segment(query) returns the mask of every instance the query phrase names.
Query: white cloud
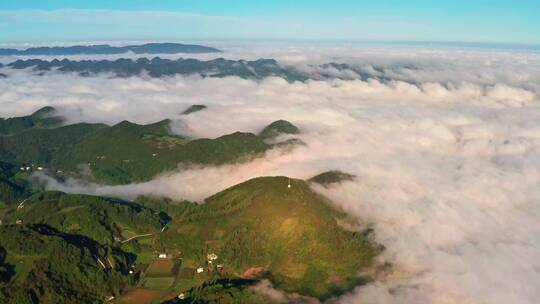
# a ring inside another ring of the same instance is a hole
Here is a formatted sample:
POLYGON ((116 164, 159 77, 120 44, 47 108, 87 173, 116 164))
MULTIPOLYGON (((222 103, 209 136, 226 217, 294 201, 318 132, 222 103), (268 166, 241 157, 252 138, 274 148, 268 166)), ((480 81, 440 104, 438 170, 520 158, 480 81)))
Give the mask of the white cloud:
POLYGON ((380 259, 394 264, 392 274, 335 300, 344 303, 536 303, 540 296, 540 107, 539 99, 540 59, 536 53, 490 53, 486 51, 438 50, 404 55, 389 51, 377 55, 373 49, 359 56, 334 59, 363 64, 365 67, 383 65, 389 70, 381 72, 397 80, 384 83, 373 81, 310 81, 306 83, 288 83, 275 77, 259 82, 235 78, 203 79, 195 77, 113 79, 104 77, 86 78, 52 74, 46 77, 31 76, 25 71, 11 72, 0 84, 0 106, 4 115, 23 114, 44 105, 57 105, 74 121, 91 120, 111 123, 126 119, 149 123, 164 118, 182 119, 194 134, 213 137, 239 130, 256 131, 275 119, 287 119, 304 130, 300 138, 308 144, 285 154, 278 150, 271 151, 264 157, 248 163, 192 169, 161 176, 147 183, 115 187, 68 185, 70 190, 126 196, 157 193, 177 198, 201 199, 238 182, 260 175, 286 175, 298 178, 307 178, 324 170, 338 169, 358 175, 358 180, 330 189, 316 188, 359 219, 373 224, 378 241, 387 248, 380 259), (183 117, 175 115, 194 102, 210 105, 207 110, 183 117))

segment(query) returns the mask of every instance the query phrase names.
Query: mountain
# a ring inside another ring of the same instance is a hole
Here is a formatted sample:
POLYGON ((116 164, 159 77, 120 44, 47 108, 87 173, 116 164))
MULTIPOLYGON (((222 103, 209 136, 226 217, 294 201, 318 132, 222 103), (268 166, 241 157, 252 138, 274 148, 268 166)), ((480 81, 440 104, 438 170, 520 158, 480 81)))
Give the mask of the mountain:
POLYGON ((7 67, 14 69, 22 69, 31 68, 36 71, 49 71, 53 70, 63 72, 70 72, 77 73, 83 76, 88 76, 103 73, 112 73, 119 77, 128 77, 138 75, 145 73, 152 77, 156 77, 180 75, 190 75, 195 74, 204 77, 220 77, 235 76, 247 79, 261 79, 267 77, 284 77, 290 81, 299 80, 307 80, 308 78, 295 70, 290 68, 283 67, 274 60, 270 59, 261 59, 253 61, 237 60, 228 60, 221 58, 206 61, 202 61, 195 59, 181 59, 173 60, 156 57, 152 59, 142 58, 135 60, 128 59, 106 60, 90 60, 74 61, 66 59, 62 60, 55 59, 51 61, 38 59, 18 60, 8 64, 7 67))
MULTIPOLYGON (((308 65, 301 68, 296 66, 279 64, 275 59, 260 59, 252 61, 240 60, 228 60, 220 58, 205 61, 194 59, 185 59, 181 58, 176 60, 156 58, 140 58, 135 60, 129 59, 105 60, 84 60, 78 61, 65 59, 61 60, 54 59, 50 61, 39 59, 16 60, 4 66, 6 72, 10 69, 30 69, 40 72, 36 75, 46 75, 42 72, 54 71, 68 73, 76 73, 82 76, 92 76, 104 73, 112 74, 118 77, 127 77, 145 75, 152 77, 159 77, 181 75, 199 75, 203 77, 211 77, 220 78, 230 76, 234 76, 242 78, 259 80, 269 77, 279 77, 291 82, 298 81, 338 79, 343 80, 363 80, 374 79, 385 83, 395 80, 404 69, 412 69, 412 67, 398 65, 390 67, 380 67, 374 66, 364 67, 356 65, 331 63, 318 65, 308 65)), ((404 79, 399 79, 404 82, 415 83, 404 79)))
POLYGON ((156 233, 167 223, 167 215, 161 215, 153 210, 135 203, 108 198, 84 195, 67 194, 59 192, 44 192, 29 197, 13 212, 8 212, 3 219, 8 223, 14 223, 19 219, 27 225, 46 225, 62 233, 76 234, 83 235, 104 244, 112 244, 117 240, 126 239, 130 236, 151 233, 156 233))
POLYGON ((197 45, 173 43, 149 43, 147 44, 139 45, 117 46, 111 46, 106 44, 100 45, 80 45, 64 47, 63 46, 49 47, 35 47, 22 50, 16 49, 0 49, 0 56, 32 56, 55 55, 65 56, 66 55, 101 55, 122 54, 130 52, 137 54, 165 54, 188 53, 217 53, 222 51, 215 48, 205 46, 197 45))
MULTIPOLYGON (((59 176, 74 176, 105 184, 125 184, 149 180, 161 172, 176 170, 179 164, 189 165, 193 164, 210 165, 218 165, 246 160, 260 155, 275 145, 264 142, 266 138, 250 133, 238 132, 211 139, 200 138, 196 139, 172 134, 169 129, 170 120, 164 120, 153 124, 141 125, 125 121, 112 126, 83 123, 54 127, 34 123, 22 124, 10 123, 9 133, 4 135, 0 134, 0 160, 22 166, 30 166, 32 171, 40 167, 59 176)), ((27 117, 9 119, 4 121, 27 121, 27 117)), ((35 113, 43 113, 42 109, 35 113)))
POLYGON ((273 122, 262 130, 260 134, 259 134, 262 138, 267 139, 272 139, 280 135, 285 134, 290 134, 295 135, 300 133, 300 130, 295 126, 289 122, 284 120, 279 120, 274 122, 273 122))
POLYGON ((12 303, 102 303, 106 296, 121 294, 124 289, 137 283, 142 269, 135 269, 136 260, 141 258, 132 252, 138 245, 138 237, 155 235, 167 223, 168 217, 163 213, 147 208, 136 203, 101 197, 80 195, 71 195, 59 192, 37 193, 26 199, 20 204, 8 206, 6 213, 0 211, 0 299, 10 299, 12 303), (130 242, 121 249, 120 244, 130 242))
POLYGON ((348 231, 339 223, 347 219, 345 214, 331 205, 325 198, 313 192, 305 181, 281 177, 260 177, 242 183, 211 196, 202 204, 190 202, 174 202, 152 198, 140 198, 136 203, 103 197, 52 192, 36 193, 24 200, 23 204, 9 205, 6 212, 0 214, 0 297, 17 299, 17 303, 68 303, 72 300, 82 303, 100 302, 107 296, 115 295, 121 303, 153 303, 177 298, 180 292, 184 298, 181 303, 269 303, 272 300, 253 292, 252 287, 262 280, 269 280, 276 287, 288 292, 323 300, 342 293, 371 278, 358 276, 359 271, 370 269, 380 248, 372 242, 367 232, 348 231))
POLYGON ((74 176, 101 183, 122 184, 148 180, 165 171, 175 170, 179 164, 219 165, 252 159, 277 145, 296 143, 290 141, 271 143, 281 139, 280 135, 298 135, 301 131, 290 122, 283 120, 274 121, 257 134, 237 132, 212 139, 196 138, 171 134, 168 120, 143 125, 125 121, 112 125, 84 123, 65 125, 53 108, 46 107, 30 115, 2 120, 3 128, 0 134, 0 299, 12 299, 17 303, 100 303, 112 296, 120 303, 147 303, 167 301, 174 303, 268 303, 273 301, 253 291, 259 282, 269 282, 285 292, 323 300, 339 295, 369 280, 368 276, 358 276, 361 271, 373 269, 375 256, 382 250, 372 239, 370 231, 352 231, 348 216, 310 188, 311 183, 327 185, 355 178, 351 175, 337 171, 326 172, 306 181, 281 176, 254 178, 210 196, 202 202, 177 202, 165 199, 144 197, 129 201, 112 198, 40 190, 39 185, 32 185, 31 173, 41 170, 59 179, 74 176))
POLYGON ((345 214, 331 206, 324 198, 310 190, 306 182, 285 177, 263 177, 250 180, 225 190, 206 199, 204 204, 196 205, 185 203, 170 209, 169 214, 172 218, 167 230, 159 236, 166 252, 182 252, 182 266, 186 265, 184 280, 179 282, 178 289, 184 289, 191 286, 197 286, 217 272, 226 277, 241 277, 253 279, 269 279, 276 287, 292 292, 324 299, 348 289, 365 279, 357 276, 360 269, 370 266, 378 250, 365 233, 347 231, 338 224, 338 220, 346 218, 345 214), (201 266, 211 271, 202 275, 193 275, 194 269, 201 266), (207 261, 206 253, 215 253, 219 258, 210 265, 207 261), (215 268, 217 263, 223 265, 221 270, 215 268))
POLYGON ((60 126, 64 120, 60 117, 55 115, 55 109, 51 107, 43 107, 34 113, 28 116, 10 118, 6 119, 0 118, 0 135, 6 135, 12 134, 30 129, 51 128, 60 126))
POLYGON ((0 299, 9 299, 9 303, 101 303, 106 295, 114 294, 131 283, 132 278, 128 273, 129 267, 133 262, 133 256, 116 248, 101 244, 83 236, 60 233, 47 226, 4 225, 0 227, 0 299))
POLYGON ((29 186, 26 180, 26 175, 20 173, 19 168, 12 164, 0 161, 0 214, 2 213, 2 209, 6 207, 7 205, 16 203, 22 198, 28 194, 29 186))

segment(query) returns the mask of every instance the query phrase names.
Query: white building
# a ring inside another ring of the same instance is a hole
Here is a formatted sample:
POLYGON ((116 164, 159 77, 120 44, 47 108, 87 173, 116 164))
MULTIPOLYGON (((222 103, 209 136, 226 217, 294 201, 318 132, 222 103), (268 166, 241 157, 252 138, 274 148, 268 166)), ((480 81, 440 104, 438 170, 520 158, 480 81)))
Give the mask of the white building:
POLYGON ((166 259, 167 258, 167 254, 165 253, 160 253, 158 256, 158 258, 162 259, 166 259))
POLYGON ((185 294, 184 293, 180 293, 178 296, 178 299, 182 300, 185 299, 185 294))
POLYGON ((214 253, 209 253, 211 254, 207 254, 207 259, 210 261, 216 260, 219 257, 214 253))
POLYGON ((200 268, 197 268, 196 272, 199 273, 203 273, 204 272, 204 268, 202 267, 198 267, 200 268))

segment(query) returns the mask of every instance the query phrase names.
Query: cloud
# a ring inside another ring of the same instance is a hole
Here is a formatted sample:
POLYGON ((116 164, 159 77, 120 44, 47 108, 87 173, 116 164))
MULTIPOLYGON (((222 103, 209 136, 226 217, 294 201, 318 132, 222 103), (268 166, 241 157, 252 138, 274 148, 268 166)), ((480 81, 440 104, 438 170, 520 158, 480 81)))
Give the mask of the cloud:
POLYGON ((251 287, 252 291, 262 296, 266 299, 268 299, 274 303, 296 303, 313 304, 317 304, 321 302, 314 298, 308 297, 293 293, 288 293, 282 290, 274 288, 271 282, 267 280, 263 280, 251 287))
MULTIPOLYGON (((358 65, 390 77, 389 83, 372 80, 287 82, 281 79, 269 78, 259 82, 235 78, 207 79, 192 77, 118 79, 106 77, 81 78, 68 75, 51 74, 45 77, 32 76, 26 71, 8 71, 9 77, 0 81, 0 107, 3 116, 27 113, 45 105, 56 105, 73 121, 95 121, 113 123, 125 119, 146 123, 166 118, 183 121, 194 135, 213 137, 239 130, 256 132, 273 120, 286 119, 303 129, 300 137, 307 145, 285 153, 279 150, 269 151, 264 157, 245 163, 213 167, 195 168, 166 174, 146 183, 113 187, 96 185, 54 184, 49 186, 64 190, 133 197, 139 194, 155 194, 199 200, 238 182, 260 175, 286 175, 298 178, 307 178, 326 170, 338 169, 357 175, 357 180, 330 188, 313 188, 331 199, 350 214, 373 226, 377 240, 387 248, 380 259, 393 265, 390 275, 333 300, 342 303, 535 303, 540 297, 540 154, 540 58, 537 53, 491 52, 483 50, 439 49, 407 54, 373 48, 359 54, 352 51, 335 52, 345 55, 334 60, 358 65), (183 117, 176 115, 193 103, 209 105, 209 109, 183 117)), ((306 60, 296 65, 330 58, 331 51, 313 54, 306 51, 306 60)))

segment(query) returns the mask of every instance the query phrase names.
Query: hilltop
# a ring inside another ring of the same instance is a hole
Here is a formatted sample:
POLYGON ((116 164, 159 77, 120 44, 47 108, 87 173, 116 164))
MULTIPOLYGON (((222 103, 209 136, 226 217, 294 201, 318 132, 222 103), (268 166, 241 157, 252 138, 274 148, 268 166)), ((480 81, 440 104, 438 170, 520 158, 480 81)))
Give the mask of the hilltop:
POLYGON ((182 251, 183 262, 194 267, 200 265, 206 267, 206 257, 203 252, 215 252, 219 257, 218 261, 229 275, 261 279, 266 278, 282 289, 320 298, 326 298, 349 288, 361 281, 357 274, 360 269, 369 266, 377 250, 364 233, 346 231, 338 225, 338 220, 345 218, 345 214, 331 206, 324 198, 310 190, 306 182, 285 177, 264 177, 253 179, 225 190, 206 199, 204 204, 179 206, 170 213, 172 220, 167 231, 160 235, 165 251, 171 252, 182 251))
POLYGON ((283 120, 279 120, 272 123, 266 127, 261 131, 260 136, 265 139, 272 139, 280 135, 287 134, 295 135, 300 133, 300 130, 290 122, 283 120))

